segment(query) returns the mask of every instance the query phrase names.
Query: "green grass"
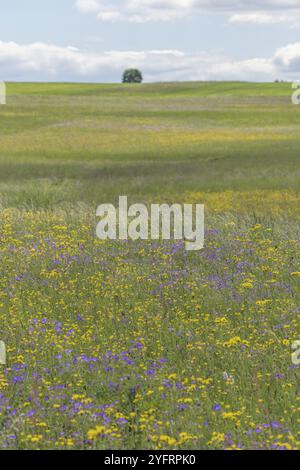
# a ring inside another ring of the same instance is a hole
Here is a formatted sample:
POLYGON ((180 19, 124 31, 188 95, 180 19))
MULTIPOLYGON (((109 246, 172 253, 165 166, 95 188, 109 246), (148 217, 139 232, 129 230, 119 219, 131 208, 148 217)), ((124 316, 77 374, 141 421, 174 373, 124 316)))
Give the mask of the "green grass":
POLYGON ((107 94, 118 94, 136 96, 144 96, 155 94, 162 97, 172 95, 212 96, 228 95, 239 96, 260 96, 264 97, 285 96, 290 96, 291 85, 288 83, 272 83, 220 82, 180 82, 138 85, 118 84, 54 83, 22 83, 18 82, 9 84, 9 95, 16 95, 23 94, 32 95, 78 95, 83 96, 107 94))
MULTIPOLYGON (((115 198, 121 190, 134 197, 138 195, 150 199, 164 188, 170 197, 176 197, 178 189, 218 191, 228 189, 299 189, 300 182, 298 161, 300 136, 298 130, 300 119, 299 107, 291 105, 291 84, 214 83, 174 83, 136 86, 126 85, 8 83, 8 104, 0 108, 1 147, 0 152, 0 189, 4 205, 26 204, 37 181, 42 184, 44 192, 51 194, 56 185, 59 189, 59 199, 97 204, 103 200, 115 198), (5 184, 9 181, 12 189, 7 193, 5 184)), ((39 206, 44 207, 41 199, 39 206)))
POLYGON ((291 104, 291 84, 261 84, 233 82, 191 83, 148 84, 139 86, 92 84, 8 83, 7 105, 0 108, 0 339, 7 343, 7 367, 0 366, 0 448, 25 449, 299 449, 298 368, 292 362, 292 343, 299 338, 299 300, 300 108, 291 104), (128 195, 130 202, 206 203, 206 238, 204 251, 187 254, 181 242, 103 242, 95 239, 96 208, 100 203, 117 202, 119 195, 128 195))

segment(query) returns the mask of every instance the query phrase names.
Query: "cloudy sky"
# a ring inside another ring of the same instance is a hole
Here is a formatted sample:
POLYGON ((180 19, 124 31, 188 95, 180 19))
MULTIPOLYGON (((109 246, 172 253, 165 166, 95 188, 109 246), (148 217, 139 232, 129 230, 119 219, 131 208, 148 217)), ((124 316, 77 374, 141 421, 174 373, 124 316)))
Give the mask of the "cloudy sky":
POLYGON ((112 82, 119 82, 123 69, 129 67, 137 67, 142 70, 146 81, 183 80, 238 80, 271 81, 277 79, 300 80, 300 0, 25 0, 0 0, 0 80, 26 80, 112 82))

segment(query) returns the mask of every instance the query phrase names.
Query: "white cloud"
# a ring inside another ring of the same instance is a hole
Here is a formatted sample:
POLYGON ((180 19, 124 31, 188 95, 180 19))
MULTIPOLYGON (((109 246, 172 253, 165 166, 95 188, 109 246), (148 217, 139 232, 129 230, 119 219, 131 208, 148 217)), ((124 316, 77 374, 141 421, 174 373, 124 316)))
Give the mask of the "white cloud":
POLYGON ((203 12, 213 12, 222 13, 228 15, 231 23, 250 23, 263 24, 283 22, 287 22, 293 25, 300 23, 300 0, 76 0, 75 5, 80 12, 94 12, 100 21, 108 21, 112 22, 117 21, 142 22, 153 21, 168 21, 184 17, 203 12))
POLYGON ((242 23, 265 24, 273 24, 283 22, 289 22, 292 17, 288 14, 283 14, 275 12, 271 13, 265 12, 253 12, 249 13, 234 14, 229 18, 230 23, 242 23))
POLYGON ((215 53, 202 51, 190 53, 177 50, 123 51, 112 51, 101 53, 84 52, 73 47, 62 47, 41 43, 23 45, 12 42, 0 42, 0 67, 2 80, 90 81, 95 82, 119 82, 123 70, 128 67, 138 67, 143 71, 146 81, 206 80, 252 80, 271 81, 277 78, 288 79, 300 79, 300 43, 292 44, 277 50, 271 58, 252 58, 245 60, 239 60, 215 53))
POLYGON ((86 13, 91 12, 97 12, 99 8, 100 3, 96 0, 77 0, 75 4, 78 9, 82 12, 86 13))
POLYGON ((239 24, 252 23, 250 24, 263 25, 281 23, 287 23, 291 25, 291 27, 299 27, 300 23, 300 10, 290 10, 290 11, 283 13, 279 11, 270 12, 266 11, 260 11, 244 13, 234 14, 230 16, 229 21, 230 23, 239 24))
POLYGON ((291 73, 296 76, 298 73, 298 80, 300 77, 300 43, 295 43, 279 49, 276 52, 273 60, 274 64, 284 72, 291 73))

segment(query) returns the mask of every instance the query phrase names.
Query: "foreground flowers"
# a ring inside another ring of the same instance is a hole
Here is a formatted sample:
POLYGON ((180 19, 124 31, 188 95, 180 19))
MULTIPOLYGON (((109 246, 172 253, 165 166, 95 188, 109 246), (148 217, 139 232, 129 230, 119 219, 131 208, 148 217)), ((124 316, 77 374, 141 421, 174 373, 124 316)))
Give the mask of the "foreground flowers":
POLYGON ((291 362, 291 343, 299 337, 299 238, 295 222, 276 220, 276 230, 268 224, 228 215, 224 220, 210 218, 204 252, 188 254, 181 242, 171 243, 102 242, 93 237, 94 220, 82 213, 71 217, 64 213, 24 212, 6 210, 1 213, 0 232, 1 275, 0 280, 0 337, 7 345, 7 366, 0 366, 0 448, 71 448, 125 448, 145 448, 292 449, 299 448, 299 368, 291 362))

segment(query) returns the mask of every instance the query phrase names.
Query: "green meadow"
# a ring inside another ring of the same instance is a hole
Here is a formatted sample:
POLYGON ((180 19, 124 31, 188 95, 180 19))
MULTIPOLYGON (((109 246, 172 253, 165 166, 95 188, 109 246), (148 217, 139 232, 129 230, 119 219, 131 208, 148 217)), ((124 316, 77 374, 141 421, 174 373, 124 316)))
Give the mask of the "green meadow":
POLYGON ((8 104, 0 109, 0 191, 3 206, 46 208, 67 202, 84 202, 96 205, 121 193, 146 199, 162 195, 162 191, 173 199, 185 191, 208 191, 270 189, 286 189, 299 190, 300 183, 299 166, 299 140, 300 108, 291 105, 291 84, 201 83, 162 84, 135 86, 127 85, 27 84, 8 84, 8 104))
POLYGON ((47 83, 7 83, 7 105, 0 106, 0 336, 7 348, 7 365, 0 365, 0 449, 299 449, 299 355, 292 346, 300 337, 299 285, 300 201, 300 107, 291 104, 291 83, 190 82, 135 85, 47 83), (100 241, 95 235, 97 205, 118 202, 119 195, 127 195, 131 203, 205 203, 206 213, 206 237, 204 250, 187 253, 183 241, 100 241))

